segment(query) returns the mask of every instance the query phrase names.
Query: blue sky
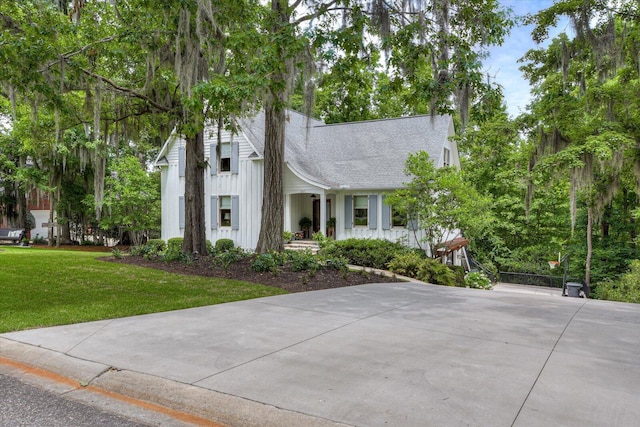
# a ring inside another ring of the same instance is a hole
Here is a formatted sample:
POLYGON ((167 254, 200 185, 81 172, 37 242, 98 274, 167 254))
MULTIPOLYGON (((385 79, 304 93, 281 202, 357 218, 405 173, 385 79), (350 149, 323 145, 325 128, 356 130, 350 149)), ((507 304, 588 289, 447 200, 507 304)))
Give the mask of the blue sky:
MULTIPOLYGON (((502 46, 490 49, 491 55, 484 61, 485 67, 485 72, 495 77, 497 82, 503 86, 505 98, 509 114, 514 117, 523 112, 530 99, 530 90, 528 82, 522 75, 518 68, 521 64, 517 62, 528 50, 537 47, 531 38, 532 26, 521 26, 512 28, 511 33, 502 46)), ((499 0, 503 6, 511 8, 516 15, 524 15, 528 13, 535 13, 552 5, 554 0, 499 0)), ((559 25, 555 32, 549 32, 552 37, 559 33, 566 30, 566 23, 559 25)))

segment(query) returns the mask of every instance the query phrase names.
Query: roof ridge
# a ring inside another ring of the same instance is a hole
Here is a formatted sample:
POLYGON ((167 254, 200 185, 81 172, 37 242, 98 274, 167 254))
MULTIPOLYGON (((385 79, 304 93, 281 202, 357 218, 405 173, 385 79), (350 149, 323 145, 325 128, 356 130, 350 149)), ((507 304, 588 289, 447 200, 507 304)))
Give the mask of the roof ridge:
POLYGON ((432 116, 429 114, 420 114, 418 115, 413 115, 397 117, 382 118, 374 119, 362 120, 346 122, 342 122, 327 124, 319 125, 313 127, 325 127, 345 125, 349 125, 361 123, 369 123, 389 121, 400 120, 404 120, 416 118, 423 118, 427 117, 432 118, 446 118, 451 116, 449 115, 439 114, 432 116))

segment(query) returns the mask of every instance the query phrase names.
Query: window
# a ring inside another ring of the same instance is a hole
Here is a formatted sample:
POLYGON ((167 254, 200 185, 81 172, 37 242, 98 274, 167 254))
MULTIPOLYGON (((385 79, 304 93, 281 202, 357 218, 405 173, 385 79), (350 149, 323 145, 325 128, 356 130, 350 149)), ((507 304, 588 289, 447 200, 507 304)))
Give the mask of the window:
POLYGON ((391 208, 392 218, 392 226, 395 227, 406 227, 407 223, 407 216, 405 213, 401 213, 397 208, 393 207, 391 208))
POLYGON ((227 172, 231 171, 231 154, 232 156, 231 144, 230 142, 220 143, 220 172, 227 172))
POLYGON ((230 227, 232 224, 232 216, 231 211, 232 205, 230 196, 221 196, 219 199, 219 203, 220 205, 219 210, 220 226, 225 227, 230 227))
POLYGON ((368 196, 354 196, 354 226, 364 226, 368 225, 368 196))
POLYGON ((443 155, 443 167, 447 167, 451 165, 450 162, 450 151, 448 148, 444 148, 443 155))

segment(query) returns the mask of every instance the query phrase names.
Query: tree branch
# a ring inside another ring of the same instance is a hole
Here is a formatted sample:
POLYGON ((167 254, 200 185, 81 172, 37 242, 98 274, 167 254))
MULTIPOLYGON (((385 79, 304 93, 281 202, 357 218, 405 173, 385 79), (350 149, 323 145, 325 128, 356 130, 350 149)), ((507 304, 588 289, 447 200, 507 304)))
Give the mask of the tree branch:
POLYGON ((99 79, 106 83, 113 88, 120 92, 126 93, 131 95, 148 103, 152 106, 160 111, 165 112, 169 112, 173 109, 160 103, 153 100, 147 96, 136 91, 135 90, 118 85, 117 83, 105 77, 83 68, 78 68, 85 74, 94 78, 99 79))

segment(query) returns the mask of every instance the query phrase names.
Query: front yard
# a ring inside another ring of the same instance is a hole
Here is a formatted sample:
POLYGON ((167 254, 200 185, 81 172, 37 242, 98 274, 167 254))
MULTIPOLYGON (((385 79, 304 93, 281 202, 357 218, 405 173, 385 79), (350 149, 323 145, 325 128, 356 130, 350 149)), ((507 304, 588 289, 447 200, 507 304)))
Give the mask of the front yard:
POLYGON ((0 333, 19 330, 160 312, 268 296, 285 293, 282 289, 247 282, 209 277, 179 275, 159 270, 118 263, 104 262, 96 258, 110 255, 104 253, 4 246, 0 246, 0 333))

